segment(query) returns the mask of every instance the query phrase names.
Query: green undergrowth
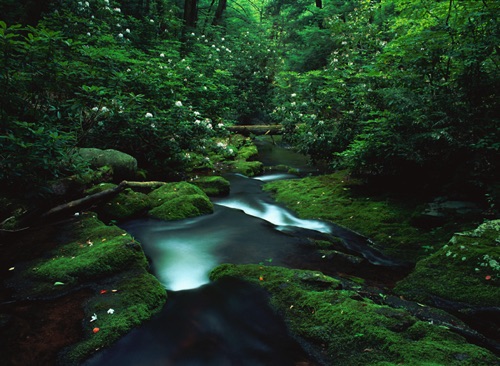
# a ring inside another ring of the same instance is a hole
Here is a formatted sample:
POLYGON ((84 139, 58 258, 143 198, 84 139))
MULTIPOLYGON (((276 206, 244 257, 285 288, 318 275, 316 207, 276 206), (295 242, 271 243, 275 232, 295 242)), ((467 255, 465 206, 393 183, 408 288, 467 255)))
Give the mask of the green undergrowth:
POLYGON ((484 223, 474 230, 455 234, 449 242, 432 255, 418 262, 414 271, 407 277, 398 283, 395 289, 399 294, 403 294, 407 298, 422 302, 432 302, 431 297, 436 296, 450 300, 481 306, 500 306, 500 219, 484 223))
POLYGON ((341 290, 338 281, 319 272, 298 270, 267 266, 223 264, 215 268, 210 275, 212 280, 228 277, 240 278, 263 287, 271 294, 271 304, 285 319, 292 333, 307 343, 325 364, 346 366, 357 365, 475 365, 495 365, 499 360, 489 351, 468 343, 460 336, 443 327, 438 326, 419 320, 404 310, 377 304, 353 291, 341 290))
POLYGON ((300 217, 326 220, 331 221, 355 231, 370 238, 375 248, 390 256, 409 262, 414 262, 446 243, 457 229, 454 225, 441 227, 430 230, 420 229, 411 225, 411 220, 419 208, 418 204, 394 199, 387 196, 375 196, 367 194, 361 194, 362 183, 350 177, 346 171, 342 171, 331 174, 299 179, 274 181, 265 184, 264 189, 271 192, 277 201, 286 205, 297 213, 300 217))

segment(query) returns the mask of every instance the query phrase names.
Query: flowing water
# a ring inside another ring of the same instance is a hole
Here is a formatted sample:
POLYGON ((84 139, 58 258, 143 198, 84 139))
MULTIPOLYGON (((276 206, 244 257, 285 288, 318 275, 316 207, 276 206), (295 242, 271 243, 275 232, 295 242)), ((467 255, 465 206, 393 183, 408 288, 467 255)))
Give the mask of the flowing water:
MULTIPOLYGON (((362 270, 377 272, 382 267, 399 265, 369 247, 367 239, 343 228, 327 222, 300 219, 291 212, 277 204, 261 188, 265 181, 296 177, 288 174, 275 174, 252 178, 234 174, 227 176, 231 183, 230 196, 213 200, 215 213, 195 218, 170 222, 148 219, 134 220, 121 226, 142 243, 145 253, 151 261, 153 272, 169 292, 167 304, 159 315, 123 338, 113 346, 95 355, 85 365, 214 365, 294 365, 301 361, 304 365, 313 365, 296 341, 289 337, 283 321, 274 314, 267 304, 267 295, 255 288, 239 281, 221 281, 209 284, 208 274, 210 270, 220 263, 262 263, 287 267, 320 270, 327 274, 337 274, 347 269, 333 266, 310 244, 309 238, 328 239, 334 236, 341 238, 346 252, 360 255, 366 263, 362 270)), ((301 156, 285 149, 274 148, 261 160, 269 164, 278 164, 279 152, 295 163, 296 168, 309 169, 301 156)))

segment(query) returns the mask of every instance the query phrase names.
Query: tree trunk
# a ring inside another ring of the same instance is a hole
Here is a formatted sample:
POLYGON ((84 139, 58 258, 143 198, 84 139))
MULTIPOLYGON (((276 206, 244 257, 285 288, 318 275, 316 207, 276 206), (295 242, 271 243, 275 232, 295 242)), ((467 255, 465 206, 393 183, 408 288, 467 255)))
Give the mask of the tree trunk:
POLYGON ((316 4, 316 7, 322 9, 323 6, 322 1, 323 0, 315 0, 316 4))
POLYGON ((218 6, 216 10, 212 24, 213 25, 220 25, 222 21, 222 17, 223 13, 226 8, 227 4, 227 0, 219 0, 218 2, 218 6))
POLYGON ((186 28, 196 28, 196 24, 198 19, 198 15, 197 0, 185 0, 184 5, 184 16, 183 16, 186 28))

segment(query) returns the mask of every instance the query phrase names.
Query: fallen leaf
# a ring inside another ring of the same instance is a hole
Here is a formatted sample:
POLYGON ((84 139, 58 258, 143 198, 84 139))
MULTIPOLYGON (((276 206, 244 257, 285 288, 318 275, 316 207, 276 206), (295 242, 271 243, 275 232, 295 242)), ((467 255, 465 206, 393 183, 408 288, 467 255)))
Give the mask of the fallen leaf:
POLYGON ((100 289, 100 294, 106 294, 107 292, 107 290, 103 289, 101 291, 100 289))
POLYGON ((112 314, 116 311, 115 310, 111 308, 110 309, 109 308, 107 312, 108 314, 112 314))
POLYGON ((58 281, 54 283, 54 286, 60 286, 65 285, 63 284, 65 283, 61 282, 58 281))
POLYGON ((11 267, 10 266, 9 271, 13 271, 15 268, 16 267, 11 267))
POLYGON ((97 320, 97 316, 96 313, 94 313, 91 318, 90 322, 92 322, 96 320, 97 320))
POLYGON ((93 332, 94 334, 99 332, 101 330, 97 327, 95 327, 94 329, 93 327, 93 332))

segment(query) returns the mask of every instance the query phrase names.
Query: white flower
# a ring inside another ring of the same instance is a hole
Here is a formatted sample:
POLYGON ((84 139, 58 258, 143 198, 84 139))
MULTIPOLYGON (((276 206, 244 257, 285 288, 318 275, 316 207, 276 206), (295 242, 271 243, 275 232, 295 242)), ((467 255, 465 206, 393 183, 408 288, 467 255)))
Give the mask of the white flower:
POLYGON ((153 114, 148 112, 148 113, 145 114, 145 117, 148 118, 152 118, 153 116, 153 114))
POLYGON ((195 111, 192 113, 196 116, 200 116, 201 113, 197 111, 195 111))
POLYGON ((126 33, 130 33, 131 32, 129 28, 128 27, 125 31, 126 33))
POLYGON ((123 38, 123 34, 121 33, 119 33, 118 36, 119 38, 123 38))
POLYGON ((154 20, 152 19, 150 19, 150 23, 154 23, 154 20))
POLYGON ((292 93, 291 95, 292 99, 294 97, 296 97, 296 93, 292 93))
POLYGON ((163 58, 164 56, 165 58, 165 54, 163 53, 161 53, 160 56, 161 57, 163 58))
POLYGON ((91 36, 91 33, 89 32, 87 32, 87 36, 91 36))
POLYGON ((96 320, 97 320, 97 315, 94 313, 91 317, 90 323, 91 322, 92 322, 96 320))
POLYGON ((100 109, 98 107, 94 107, 93 106, 92 111, 96 112, 100 109))
POLYGON ((116 311, 115 310, 111 308, 110 309, 109 308, 107 312, 108 314, 112 314, 116 311))
POLYGON ((114 8, 114 11, 119 12, 121 12, 121 9, 119 8, 114 8))
POLYGON ((85 6, 89 7, 90 5, 88 1, 87 1, 83 4, 85 4, 85 6))
POLYGON ((217 126, 220 128, 224 127, 224 124, 223 123, 219 123, 217 126))
POLYGON ((180 101, 176 101, 175 104, 175 106, 180 107, 182 107, 182 102, 180 101))
POLYGON ((106 107, 104 105, 101 109, 101 112, 105 112, 104 113, 109 111, 110 110, 106 107))
POLYGON ((152 127, 150 128, 156 129, 156 125, 153 123, 152 122, 150 126, 152 127))

